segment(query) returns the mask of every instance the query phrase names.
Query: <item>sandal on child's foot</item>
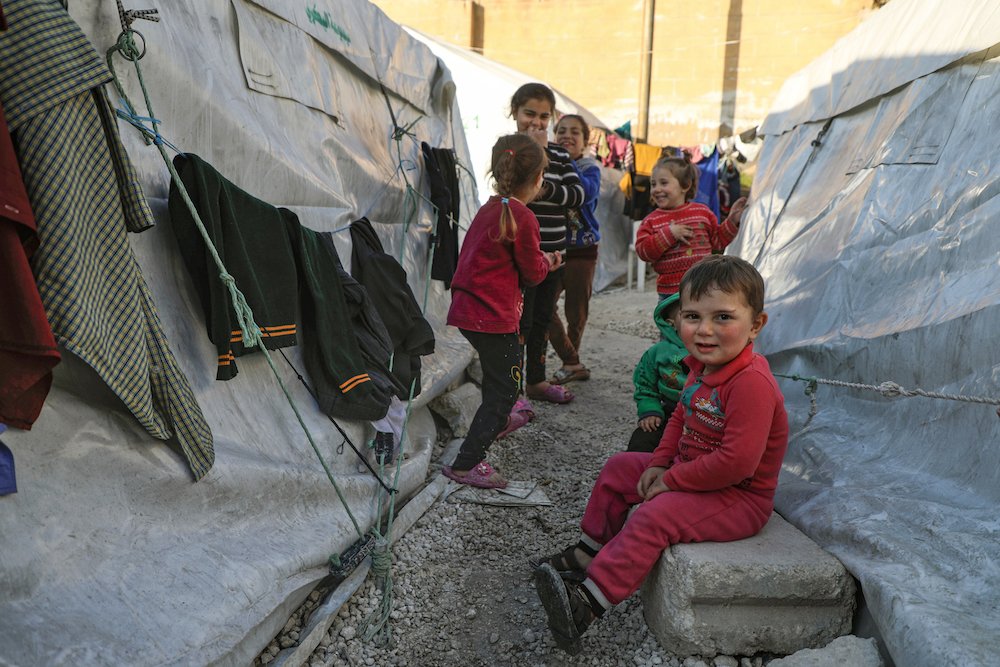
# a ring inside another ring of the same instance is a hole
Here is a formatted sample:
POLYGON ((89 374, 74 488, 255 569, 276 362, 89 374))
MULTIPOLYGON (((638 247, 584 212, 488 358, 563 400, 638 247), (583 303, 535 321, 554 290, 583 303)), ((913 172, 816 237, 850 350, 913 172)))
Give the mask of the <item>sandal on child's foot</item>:
POLYGON ((528 389, 526 392, 529 398, 558 404, 565 404, 571 402, 575 397, 571 391, 561 385, 555 384, 551 384, 545 389, 540 391, 528 389))
POLYGON ((519 428, 520 428, 530 422, 530 417, 524 412, 511 412, 508 418, 505 428, 496 436, 495 440, 500 440, 519 428))
POLYGON ((558 572, 563 578, 575 581, 583 581, 586 576, 586 567, 577 556, 578 549, 592 558, 596 555, 596 551, 581 541, 558 553, 538 558, 534 558, 529 561, 535 569, 544 564, 548 564, 558 572))
POLYGON ((581 589, 581 584, 566 582, 552 566, 543 563, 535 572, 534 577, 535 587, 546 613, 549 627, 557 646, 571 655, 577 655, 581 650, 581 636, 597 616, 586 596, 581 589))
POLYGON ((562 385, 575 381, 585 381, 590 379, 591 371, 582 365, 579 369, 559 368, 548 381, 552 384, 562 385))
POLYGON ((479 488, 495 489, 506 488, 508 483, 488 462, 482 461, 464 474, 460 474, 453 470, 452 466, 444 466, 441 473, 450 479, 459 483, 479 488))
POLYGON ((525 398, 520 398, 515 401, 514 407, 511 410, 511 414, 520 413, 526 415, 529 421, 533 421, 536 416, 530 401, 525 398))

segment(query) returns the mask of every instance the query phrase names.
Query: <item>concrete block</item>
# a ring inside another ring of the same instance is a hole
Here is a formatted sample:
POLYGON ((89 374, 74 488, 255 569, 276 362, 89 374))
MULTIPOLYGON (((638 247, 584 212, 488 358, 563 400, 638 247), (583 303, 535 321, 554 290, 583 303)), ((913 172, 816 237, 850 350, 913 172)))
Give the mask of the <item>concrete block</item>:
POLYGON ((837 638, 825 647, 818 649, 803 649, 787 657, 774 660, 768 663, 768 667, 884 667, 884 663, 879 653, 876 640, 872 638, 865 639, 851 635, 837 638))
POLYGON ((679 544, 666 550, 641 589, 646 623, 664 649, 679 655, 754 655, 760 651, 785 656, 805 648, 818 648, 851 631, 852 616, 856 605, 856 583, 841 563, 777 514, 773 514, 759 535, 735 542, 679 544))
POLYGON ((441 395, 430 402, 428 407, 447 421, 452 429, 454 437, 463 437, 467 435, 475 413, 481 403, 481 390, 474 384, 470 382, 461 385, 456 389, 441 395))

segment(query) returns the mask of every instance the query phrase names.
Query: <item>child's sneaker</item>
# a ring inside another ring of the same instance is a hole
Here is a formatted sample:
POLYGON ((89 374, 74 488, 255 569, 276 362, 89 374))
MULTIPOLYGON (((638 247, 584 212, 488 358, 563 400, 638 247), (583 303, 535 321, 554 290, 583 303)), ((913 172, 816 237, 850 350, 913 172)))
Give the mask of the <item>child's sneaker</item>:
POLYGON ((543 563, 535 570, 534 577, 535 587, 547 615, 549 627, 558 647, 571 655, 577 655, 581 649, 581 636, 589 626, 600 614, 596 612, 582 588, 582 584, 566 581, 562 578, 557 570, 547 563, 543 563))

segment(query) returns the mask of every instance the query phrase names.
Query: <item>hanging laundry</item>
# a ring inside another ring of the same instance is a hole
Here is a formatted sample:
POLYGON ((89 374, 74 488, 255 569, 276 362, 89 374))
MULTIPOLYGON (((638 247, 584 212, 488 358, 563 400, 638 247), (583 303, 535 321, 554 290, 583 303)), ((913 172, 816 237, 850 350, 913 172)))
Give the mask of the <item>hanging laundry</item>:
POLYGON ((719 154, 713 145, 709 151, 707 147, 703 146, 698 148, 702 159, 696 163, 699 173, 698 191, 694 201, 708 206, 713 212, 718 220, 724 219, 720 215, 720 208, 718 188, 719 184, 718 164, 719 154))
POLYGON ((421 142, 421 148, 430 184, 430 200, 437 209, 437 219, 436 232, 430 240, 436 247, 431 268, 431 278, 443 281, 446 289, 450 288, 450 284, 458 262, 459 246, 460 193, 456 158, 454 149, 434 148, 425 142, 421 142))
POLYGON ((80 29, 59 3, 33 0, 3 0, 9 30, 0 34, 0 95, 37 226, 39 246, 31 260, 38 290, 57 342, 92 367, 153 437, 165 440, 175 436, 196 480, 205 475, 215 462, 212 435, 194 395, 167 343, 154 302, 130 247, 126 231, 143 231, 154 223, 135 171, 120 141, 116 120, 102 86, 112 79, 109 71, 80 29))
POLYGON ((381 455, 385 455, 385 464, 391 463, 401 450, 401 440, 406 418, 406 403, 393 396, 386 416, 381 419, 371 422, 376 431, 375 437, 376 461, 381 455))
POLYGON ((609 145, 607 132, 600 128, 591 128, 591 137, 588 143, 588 147, 592 152, 595 158, 600 163, 606 166, 614 166, 608 162, 611 155, 611 151, 609 145))
MULTIPOLYGON (((292 210, 272 206, 238 188, 196 154, 178 155, 173 161, 207 231, 227 268, 251 308, 267 349, 277 349, 301 342, 303 358, 320 410, 333 417, 366 420, 381 418, 387 410, 392 393, 402 389, 391 377, 386 364, 392 347, 382 322, 359 327, 364 299, 356 297, 350 304, 341 278, 347 276, 331 243, 328 248, 321 234, 303 227, 292 210), (381 346, 372 345, 368 360, 363 354, 357 330, 374 330, 375 340, 384 340, 381 346), (301 333, 296 318, 297 310, 301 315, 301 333)), ((182 256, 203 303, 208 333, 218 352, 217 379, 226 381, 236 375, 235 358, 256 350, 243 346, 229 292, 218 276, 218 269, 176 185, 172 182, 168 206, 182 256)))
POLYGON ((350 224, 352 243, 351 274, 366 288, 388 330, 393 346, 392 373, 408 391, 398 397, 404 400, 409 398, 409 388, 412 382, 414 396, 418 395, 421 389, 420 376, 421 356, 433 353, 435 342, 433 330, 425 318, 406 280, 406 272, 396 259, 385 253, 382 244, 368 219, 362 218, 350 224))
POLYGON ((388 369, 392 346, 388 332, 366 290, 342 266, 331 233, 320 233, 298 225, 297 221, 288 227, 293 241, 302 293, 300 300, 304 363, 320 410, 331 417, 369 421, 381 418, 386 414, 393 395, 405 390, 388 369))
POLYGON ((20 429, 30 429, 40 412, 52 382, 52 369, 61 359, 28 261, 38 245, 37 227, 24 186, 3 110, 0 104, 0 283, 5 287, 0 292, 0 421, 20 429))
POLYGON ((606 137, 608 148, 608 154, 603 161, 604 166, 620 169, 628 170, 629 166, 627 159, 628 155, 633 152, 631 141, 616 134, 608 134, 606 137))
MULTIPOLYGON (((173 159, 173 163, 229 273, 233 276, 253 313, 265 346, 271 350, 297 344, 295 317, 296 313, 297 278, 291 243, 281 217, 288 209, 279 209, 242 191, 195 154, 179 154, 173 159)), ((181 255, 190 274, 202 305, 209 337, 218 351, 217 380, 229 380, 236 376, 239 370, 234 359, 257 350, 245 346, 229 290, 219 276, 219 271, 176 184, 171 181, 168 207, 181 255)))
POLYGON ((665 152, 665 148, 642 143, 633 144, 634 152, 634 169, 624 175, 619 185, 626 195, 626 208, 625 213, 635 220, 639 220, 645 217, 654 208, 650 202, 650 182, 652 169, 655 164, 665 152))

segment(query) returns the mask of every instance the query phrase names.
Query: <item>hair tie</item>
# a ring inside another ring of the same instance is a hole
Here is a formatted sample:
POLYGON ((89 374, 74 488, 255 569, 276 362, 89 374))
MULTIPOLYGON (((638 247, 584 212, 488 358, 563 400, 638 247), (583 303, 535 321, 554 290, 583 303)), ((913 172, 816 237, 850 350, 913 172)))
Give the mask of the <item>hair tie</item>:
POLYGON ((510 149, 505 149, 504 152, 511 155, 511 156, 515 156, 516 154, 514 150, 510 149))
POLYGON ((505 196, 500 198, 502 199, 500 200, 503 205, 509 205, 509 198, 505 196))

